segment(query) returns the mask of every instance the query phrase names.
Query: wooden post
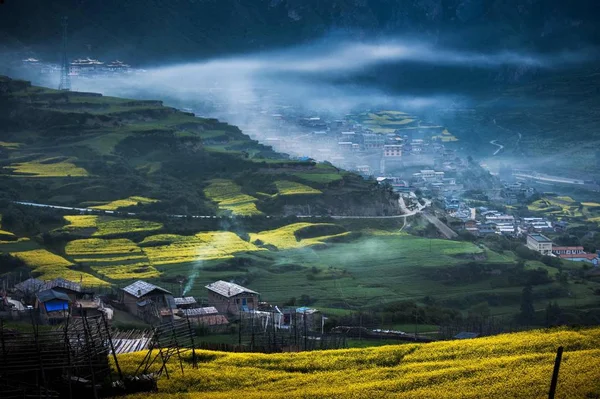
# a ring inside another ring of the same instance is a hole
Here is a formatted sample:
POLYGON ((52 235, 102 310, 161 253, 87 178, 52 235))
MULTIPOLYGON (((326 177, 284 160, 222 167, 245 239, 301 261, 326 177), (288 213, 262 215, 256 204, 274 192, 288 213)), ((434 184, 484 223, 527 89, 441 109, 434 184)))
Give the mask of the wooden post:
POLYGON ((554 399, 555 397, 556 388, 557 388, 558 377, 560 366, 562 360, 563 348, 564 347, 560 346, 557 351, 551 383, 550 388, 549 395, 549 399, 554 399))
POLYGON ((118 373, 120 380, 123 381, 123 377, 122 372, 119 365, 111 335, 111 332, 108 325, 104 312, 102 312, 102 319, 110 346, 113 357, 118 373))

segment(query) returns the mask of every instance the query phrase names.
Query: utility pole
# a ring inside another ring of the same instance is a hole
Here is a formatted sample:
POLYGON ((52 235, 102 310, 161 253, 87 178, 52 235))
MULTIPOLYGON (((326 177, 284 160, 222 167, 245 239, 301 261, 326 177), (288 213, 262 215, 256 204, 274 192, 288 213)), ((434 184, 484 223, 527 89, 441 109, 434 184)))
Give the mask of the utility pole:
POLYGON ((61 75, 60 78, 59 90, 66 91, 71 91, 70 68, 68 59, 67 54, 67 49, 68 39, 67 35, 68 21, 68 17, 64 16, 61 21, 62 29, 63 27, 62 36, 61 75))

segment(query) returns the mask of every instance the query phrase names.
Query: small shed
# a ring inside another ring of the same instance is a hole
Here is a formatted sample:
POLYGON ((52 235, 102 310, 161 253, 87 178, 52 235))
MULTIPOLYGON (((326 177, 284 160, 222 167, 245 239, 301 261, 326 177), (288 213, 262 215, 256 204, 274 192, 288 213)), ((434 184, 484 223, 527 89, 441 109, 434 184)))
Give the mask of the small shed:
POLYGON ((228 319, 224 315, 220 314, 216 308, 211 306, 212 307, 207 307, 184 309, 179 310, 178 314, 189 319, 192 323, 210 328, 212 331, 225 329, 229 323, 228 319))
POLYGON ((69 296, 65 293, 51 289, 37 292, 36 299, 36 307, 39 311, 40 316, 42 320, 52 324, 59 322, 67 318, 70 312, 70 305, 72 302, 69 296))
POLYGON ((242 311, 247 311, 256 309, 258 306, 258 301, 259 293, 234 283, 219 280, 206 286, 208 293, 208 301, 209 305, 213 306, 221 313, 238 314, 242 311))
POLYGON ((191 296, 187 296, 189 297, 178 297, 174 298, 175 304, 178 310, 179 309, 187 309, 194 308, 197 306, 197 302, 195 298, 191 296))

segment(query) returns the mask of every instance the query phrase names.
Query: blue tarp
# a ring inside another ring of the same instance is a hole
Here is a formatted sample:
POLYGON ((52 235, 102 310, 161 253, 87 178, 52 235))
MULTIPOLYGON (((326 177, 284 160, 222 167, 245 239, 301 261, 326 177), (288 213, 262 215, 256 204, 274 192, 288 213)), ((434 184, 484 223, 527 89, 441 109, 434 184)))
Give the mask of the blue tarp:
POLYGON ((47 313, 48 312, 57 311, 68 310, 69 306, 68 302, 64 301, 55 300, 55 301, 46 302, 45 305, 47 313))

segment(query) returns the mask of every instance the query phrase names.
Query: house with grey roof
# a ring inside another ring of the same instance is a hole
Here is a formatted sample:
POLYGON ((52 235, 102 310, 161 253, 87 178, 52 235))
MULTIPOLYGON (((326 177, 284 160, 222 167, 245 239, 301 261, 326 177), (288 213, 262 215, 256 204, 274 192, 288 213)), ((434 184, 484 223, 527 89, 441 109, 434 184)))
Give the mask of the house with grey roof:
POLYGON ((258 307, 259 293, 250 289, 244 287, 237 284, 220 280, 206 286, 208 293, 208 302, 209 306, 214 306, 220 313, 236 315, 244 311, 254 310, 258 307))
POLYGON ((35 308, 38 309, 40 317, 42 321, 51 324, 59 323, 69 316, 71 307, 72 300, 66 293, 52 289, 47 289, 36 293, 36 299, 35 308))
POLYGON ((150 283, 139 280, 122 289, 122 302, 129 312, 147 322, 152 324, 172 321, 174 317, 174 313, 176 306, 174 298, 171 292, 165 289, 150 283))

